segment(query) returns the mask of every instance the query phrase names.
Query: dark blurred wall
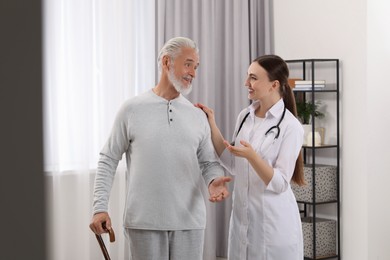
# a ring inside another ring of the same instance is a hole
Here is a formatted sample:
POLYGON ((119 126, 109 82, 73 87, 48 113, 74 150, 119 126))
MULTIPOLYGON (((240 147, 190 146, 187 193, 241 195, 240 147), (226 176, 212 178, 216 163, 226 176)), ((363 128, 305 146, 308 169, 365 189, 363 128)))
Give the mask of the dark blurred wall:
POLYGON ((42 109, 42 2, 35 0, 0 0, 0 7, 0 139, 0 259, 7 260, 20 259, 45 260, 45 226, 43 158, 42 109))

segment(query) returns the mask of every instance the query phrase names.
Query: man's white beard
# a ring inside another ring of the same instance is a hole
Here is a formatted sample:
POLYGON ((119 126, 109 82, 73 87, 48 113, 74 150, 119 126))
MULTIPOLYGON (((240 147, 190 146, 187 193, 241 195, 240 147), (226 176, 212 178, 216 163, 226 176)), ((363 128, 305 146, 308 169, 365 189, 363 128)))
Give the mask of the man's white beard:
POLYGON ((174 74, 174 70, 172 65, 168 74, 168 78, 173 85, 176 90, 177 91, 182 94, 185 95, 189 94, 192 90, 192 84, 191 84, 187 87, 186 87, 181 83, 179 79, 178 80, 174 74))

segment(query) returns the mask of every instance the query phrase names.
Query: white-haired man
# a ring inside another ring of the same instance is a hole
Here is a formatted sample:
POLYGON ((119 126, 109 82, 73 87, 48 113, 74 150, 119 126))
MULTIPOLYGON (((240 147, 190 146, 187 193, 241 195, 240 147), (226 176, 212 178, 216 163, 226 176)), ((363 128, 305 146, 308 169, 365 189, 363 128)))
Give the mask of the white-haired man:
POLYGON ((206 221, 206 211, 200 183, 202 176, 210 192, 209 200, 213 202, 220 201, 230 195, 225 184, 232 179, 226 176, 216 157, 210 136, 209 124, 203 112, 194 106, 182 95, 190 92, 199 64, 198 46, 190 39, 179 36, 168 41, 161 50, 158 59, 158 64, 161 75, 159 82, 154 88, 125 102, 118 113, 110 136, 101 152, 95 181, 94 198, 94 213, 90 226, 94 233, 99 234, 107 231, 103 229, 103 222, 109 230, 111 222, 108 212, 108 200, 117 165, 123 154, 126 153, 127 171, 126 181, 127 189, 124 222, 125 233, 129 243, 131 260, 153 259, 166 260, 171 259, 202 260, 204 232, 206 221))

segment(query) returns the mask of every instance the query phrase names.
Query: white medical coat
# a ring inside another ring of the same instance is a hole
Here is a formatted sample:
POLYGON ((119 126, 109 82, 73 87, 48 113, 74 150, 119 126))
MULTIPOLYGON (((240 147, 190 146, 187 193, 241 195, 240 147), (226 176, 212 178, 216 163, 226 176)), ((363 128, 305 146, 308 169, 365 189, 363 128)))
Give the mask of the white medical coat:
POLYGON ((220 158, 223 165, 234 175, 233 207, 230 221, 228 255, 228 260, 303 260, 303 246, 302 229, 299 211, 295 197, 290 186, 290 181, 294 171, 295 163, 303 143, 303 128, 297 119, 287 110, 280 126, 280 136, 274 140, 277 131, 274 130, 265 137, 266 130, 278 123, 283 113, 284 103, 281 98, 267 113, 264 120, 259 127, 254 129, 255 109, 260 105, 257 101, 241 112, 236 122, 236 131, 244 116, 249 112, 250 114, 243 125, 235 141, 236 146, 240 145, 240 139, 249 142, 259 155, 273 167, 274 173, 273 177, 268 186, 263 182, 246 159, 233 156, 226 148, 220 158))

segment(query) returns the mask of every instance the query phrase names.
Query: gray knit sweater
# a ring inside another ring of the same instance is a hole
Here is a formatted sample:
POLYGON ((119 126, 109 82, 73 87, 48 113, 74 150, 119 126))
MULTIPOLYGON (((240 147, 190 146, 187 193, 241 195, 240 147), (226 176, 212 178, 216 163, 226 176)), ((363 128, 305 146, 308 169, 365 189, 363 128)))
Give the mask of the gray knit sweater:
POLYGON ((127 171, 126 176, 126 200, 124 214, 124 227, 128 228, 158 230, 176 230, 205 229, 206 213, 204 200, 201 190, 201 176, 207 185, 215 178, 224 174, 223 169, 218 162, 210 138, 210 129, 205 114, 181 95, 177 98, 169 101, 157 95, 151 90, 129 100, 124 104, 118 113, 110 136, 100 154, 94 192, 94 213, 107 211, 110 191, 118 163, 126 152, 127 171))

